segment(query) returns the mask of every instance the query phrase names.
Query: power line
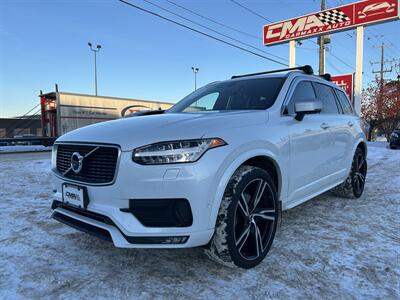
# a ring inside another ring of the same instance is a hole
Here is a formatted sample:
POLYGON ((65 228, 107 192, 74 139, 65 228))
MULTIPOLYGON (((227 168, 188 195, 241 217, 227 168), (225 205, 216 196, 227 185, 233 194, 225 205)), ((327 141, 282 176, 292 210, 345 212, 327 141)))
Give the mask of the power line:
POLYGON ((354 69, 354 66, 352 66, 337 56, 331 52, 330 53, 331 57, 332 56, 345 65, 352 69, 354 69))
POLYGON ((372 67, 377 64, 381 65, 380 66, 380 70, 378 71, 372 70, 372 73, 375 74, 379 73, 380 75, 380 81, 382 86, 384 79, 384 74, 387 73, 391 73, 393 68, 392 67, 393 61, 385 59, 384 56, 385 47, 389 47, 383 43, 381 45, 375 46, 375 48, 379 48, 381 53, 380 52, 381 56, 380 61, 370 61, 372 67), (390 64, 390 68, 386 68, 385 70, 385 66, 388 62, 390 64))
POLYGON ((143 1, 160 9, 166 12, 183 19, 191 23, 201 27, 218 34, 224 37, 232 40, 238 43, 256 50, 274 57, 283 60, 285 60, 285 58, 278 56, 258 48, 250 44, 241 41, 235 38, 231 37, 227 35, 202 24, 185 17, 172 11, 152 2, 148 0, 143 0, 143 1))
MULTIPOLYGON (((333 55, 332 51, 329 52, 331 56, 335 58, 343 64, 352 69, 354 69, 354 67, 349 64, 334 54, 333 55)), ((308 41, 314 44, 318 45, 318 43, 313 40, 306 39, 308 40, 305 41, 308 41)), ((318 50, 317 48, 316 50, 318 50)))
POLYGON ((232 2, 249 12, 253 14, 254 15, 258 16, 260 18, 269 22, 273 23, 274 22, 265 17, 261 15, 244 5, 234 0, 229 0, 232 2))
POLYGON ((165 0, 168 2, 173 5, 200 17, 204 19, 231 30, 242 34, 255 39, 259 41, 260 39, 260 37, 240 30, 210 18, 206 16, 200 14, 192 10, 185 7, 170 0, 165 0))
POLYGON ((118 1, 127 5, 131 7, 147 13, 157 17, 174 24, 192 31, 212 39, 241 50, 259 57, 270 61, 281 65, 287 66, 287 64, 285 64, 272 58, 268 57, 252 51, 219 38, 207 33, 201 31, 171 19, 154 12, 136 5, 131 3, 124 0, 118 0, 118 1))
POLYGON ((339 69, 326 58, 326 60, 327 64, 331 67, 337 72, 340 74, 341 73, 342 73, 339 69))

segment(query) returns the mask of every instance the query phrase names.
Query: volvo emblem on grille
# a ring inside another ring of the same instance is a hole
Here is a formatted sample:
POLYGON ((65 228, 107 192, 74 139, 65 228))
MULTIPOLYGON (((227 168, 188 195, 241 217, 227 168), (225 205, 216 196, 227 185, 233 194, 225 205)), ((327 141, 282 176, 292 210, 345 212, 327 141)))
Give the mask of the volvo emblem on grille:
POLYGON ((83 162, 84 157, 78 152, 74 152, 71 157, 71 169, 77 174, 82 170, 83 162))

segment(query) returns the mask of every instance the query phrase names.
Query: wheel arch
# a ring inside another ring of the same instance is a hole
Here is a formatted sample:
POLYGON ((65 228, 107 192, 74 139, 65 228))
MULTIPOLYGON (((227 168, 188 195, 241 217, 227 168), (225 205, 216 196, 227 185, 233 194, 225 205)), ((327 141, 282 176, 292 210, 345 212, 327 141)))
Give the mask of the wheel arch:
POLYGON ((277 189, 278 199, 280 199, 282 188, 282 182, 283 184, 282 175, 282 169, 276 155, 272 152, 264 149, 257 149, 248 152, 241 155, 231 162, 222 175, 219 180, 219 184, 212 203, 211 212, 209 219, 209 228, 214 228, 218 214, 222 199, 224 193, 229 181, 236 170, 243 165, 247 164, 258 167, 268 171, 268 173, 272 176, 277 189))
POLYGON ((250 165, 256 167, 258 167, 268 172, 271 176, 275 185, 275 187, 277 190, 277 194, 280 195, 282 179, 281 178, 281 171, 276 161, 270 157, 266 155, 259 155, 251 158, 250 158, 241 164, 241 166, 244 165, 250 165))
POLYGON ((349 160, 349 166, 347 170, 347 173, 348 175, 351 169, 351 165, 353 160, 353 157, 356 151, 356 149, 360 147, 364 153, 365 157, 367 157, 368 148, 367 145, 365 138, 361 137, 359 137, 354 144, 351 154, 351 157, 350 154, 348 158, 349 160))
POLYGON ((355 152, 355 149, 360 148, 361 148, 362 152, 363 151, 365 158, 367 155, 367 145, 365 141, 361 140, 362 141, 358 141, 357 146, 354 150, 355 152))

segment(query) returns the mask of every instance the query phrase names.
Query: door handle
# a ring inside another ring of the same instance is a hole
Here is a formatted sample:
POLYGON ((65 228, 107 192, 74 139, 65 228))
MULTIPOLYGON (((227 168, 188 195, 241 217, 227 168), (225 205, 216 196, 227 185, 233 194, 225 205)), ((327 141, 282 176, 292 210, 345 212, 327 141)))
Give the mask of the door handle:
POLYGON ((323 129, 328 129, 330 127, 327 123, 323 123, 319 126, 323 129))
POLYGON ((350 121, 346 124, 351 127, 355 124, 351 121, 350 121))

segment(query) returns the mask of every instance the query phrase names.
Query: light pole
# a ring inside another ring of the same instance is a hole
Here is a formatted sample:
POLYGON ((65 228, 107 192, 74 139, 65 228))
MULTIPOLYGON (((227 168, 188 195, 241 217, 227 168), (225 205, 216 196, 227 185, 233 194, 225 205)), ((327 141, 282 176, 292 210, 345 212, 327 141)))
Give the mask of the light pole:
POLYGON ((192 70, 194 74, 194 85, 196 91, 197 89, 197 73, 199 72, 199 68, 192 67, 192 70))
MULTIPOLYGON (((325 72, 325 36, 321 35, 318 39, 319 49, 319 75, 323 75, 325 72)), ((325 10, 325 0, 321 0, 321 11, 325 10)))
POLYGON ((99 52, 101 48, 101 45, 97 45, 96 48, 93 48, 91 43, 89 42, 88 41, 88 46, 89 46, 91 51, 93 51, 94 55, 94 63, 95 79, 95 94, 97 97, 97 67, 96 56, 97 52, 99 52))

